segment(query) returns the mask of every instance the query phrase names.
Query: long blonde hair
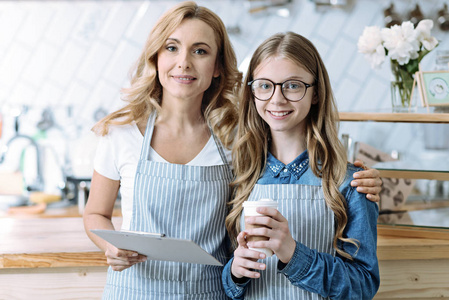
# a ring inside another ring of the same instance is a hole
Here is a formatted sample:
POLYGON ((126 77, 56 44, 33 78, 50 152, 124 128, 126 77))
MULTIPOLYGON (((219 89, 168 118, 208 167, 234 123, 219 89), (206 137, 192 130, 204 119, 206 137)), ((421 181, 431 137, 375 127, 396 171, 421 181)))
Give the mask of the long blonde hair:
POLYGON ((214 132, 227 148, 231 147, 237 124, 236 95, 241 84, 242 74, 238 71, 236 57, 222 20, 214 13, 205 7, 199 6, 193 1, 180 3, 163 14, 153 28, 148 37, 142 52, 131 72, 130 87, 122 89, 123 99, 129 103, 122 108, 110 114, 101 120, 93 127, 93 131, 103 136, 108 133, 109 125, 113 124, 117 125, 144 122, 153 111, 161 109, 162 88, 157 75, 157 53, 163 46, 170 34, 186 19, 197 19, 203 21, 213 29, 218 48, 217 59, 220 74, 218 78, 213 78, 211 85, 204 93, 202 105, 202 112, 205 119, 210 125, 214 132))
POLYGON ((346 204, 344 196, 340 193, 339 188, 345 177, 347 166, 346 152, 338 138, 338 114, 328 75, 323 62, 318 52, 311 42, 302 36, 292 32, 276 34, 265 41, 257 48, 251 60, 244 82, 240 99, 238 132, 233 150, 233 161, 236 178, 231 185, 235 188, 234 199, 230 202, 231 210, 226 219, 226 226, 234 246, 236 237, 240 231, 240 219, 242 212, 242 203, 247 200, 253 188, 265 169, 270 140, 270 129, 263 119, 258 115, 251 90, 247 83, 253 80, 254 71, 261 63, 274 56, 284 57, 305 68, 315 79, 314 98, 317 104, 312 104, 306 123, 306 142, 311 169, 315 176, 321 177, 326 204, 333 211, 336 218, 336 234, 332 245, 340 255, 351 259, 351 256, 338 248, 338 241, 356 244, 354 240, 343 237, 343 232, 347 223, 346 204))

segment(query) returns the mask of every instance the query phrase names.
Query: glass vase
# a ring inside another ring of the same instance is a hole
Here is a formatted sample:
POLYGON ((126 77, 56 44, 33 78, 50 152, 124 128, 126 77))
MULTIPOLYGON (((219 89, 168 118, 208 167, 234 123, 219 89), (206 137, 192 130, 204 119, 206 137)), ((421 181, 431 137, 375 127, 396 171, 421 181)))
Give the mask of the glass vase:
POLYGON ((392 111, 397 113, 416 112, 417 108, 417 100, 418 92, 416 86, 413 92, 412 87, 404 86, 404 83, 400 81, 391 81, 391 91, 392 111))
POLYGON ((397 63, 393 62, 391 64, 393 76, 393 80, 391 83, 391 90, 392 112, 415 112, 417 109, 417 100, 418 92, 416 87, 417 86, 413 87, 414 79, 414 73, 408 72, 406 68, 397 63))

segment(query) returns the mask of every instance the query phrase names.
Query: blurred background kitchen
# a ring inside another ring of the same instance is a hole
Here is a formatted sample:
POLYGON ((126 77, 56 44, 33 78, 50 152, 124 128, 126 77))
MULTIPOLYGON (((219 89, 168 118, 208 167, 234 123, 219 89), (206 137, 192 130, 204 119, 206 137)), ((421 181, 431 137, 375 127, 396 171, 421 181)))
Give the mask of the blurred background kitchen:
MULTIPOLYGON (((123 105, 119 90, 128 84, 128 71, 140 52, 151 28, 161 14, 178 1, 99 1, 56 1, 0 1, 0 211, 13 206, 28 204, 29 196, 34 195, 34 202, 49 202, 48 207, 78 205, 81 212, 88 193, 97 138, 89 129, 102 117, 123 105)), ((434 20, 433 34, 439 41, 439 46, 422 60, 422 68, 427 71, 447 69, 449 48, 449 14, 446 1, 442 0, 274 0, 256 1, 236 0, 196 1, 214 11, 224 20, 237 55, 240 70, 244 72, 253 51, 265 38, 279 31, 295 31, 309 38, 318 48, 328 69, 340 111, 391 112, 390 82, 392 76, 388 60, 378 70, 372 69, 357 48, 357 42, 365 27, 375 25, 383 27, 390 22, 422 18, 434 20)), ((357 142, 363 142, 396 158, 411 161, 426 159, 441 169, 449 170, 449 132, 447 124, 417 124, 358 122, 342 122, 341 130, 350 146, 357 142)), ((432 180, 421 183, 421 192, 430 194, 438 192, 448 200, 449 196, 448 182, 432 180)))

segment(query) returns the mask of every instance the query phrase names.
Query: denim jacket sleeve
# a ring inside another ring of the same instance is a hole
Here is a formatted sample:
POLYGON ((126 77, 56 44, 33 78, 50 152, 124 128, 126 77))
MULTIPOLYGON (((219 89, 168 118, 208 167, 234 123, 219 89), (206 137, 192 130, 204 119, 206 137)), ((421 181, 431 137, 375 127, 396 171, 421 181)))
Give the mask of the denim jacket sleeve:
POLYGON ((244 283, 240 284, 233 281, 231 273, 231 267, 233 259, 232 257, 225 266, 222 275, 222 281, 226 295, 231 298, 237 300, 244 299, 244 295, 247 287, 250 282, 250 278, 244 283))
POLYGON ((347 201, 348 222, 343 236, 355 239, 359 242, 359 249, 347 242, 341 247, 346 252, 352 255, 353 261, 337 255, 335 257, 326 253, 320 253, 298 242, 292 258, 287 265, 278 262, 278 271, 286 276, 293 285, 332 299, 372 299, 378 290, 380 279, 376 252, 377 248, 377 226, 378 208, 377 204, 367 200, 364 194, 359 194, 354 188, 346 186, 342 191, 347 201))

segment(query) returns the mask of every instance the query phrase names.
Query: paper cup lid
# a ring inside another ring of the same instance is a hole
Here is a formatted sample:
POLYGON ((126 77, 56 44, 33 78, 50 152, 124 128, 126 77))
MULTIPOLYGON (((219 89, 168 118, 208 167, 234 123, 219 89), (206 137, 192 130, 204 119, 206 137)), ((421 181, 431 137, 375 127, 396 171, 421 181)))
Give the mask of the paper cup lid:
POLYGON ((258 201, 247 201, 243 202, 242 206, 245 208, 246 207, 273 207, 277 208, 278 207, 278 203, 277 202, 270 199, 262 199, 258 201))

